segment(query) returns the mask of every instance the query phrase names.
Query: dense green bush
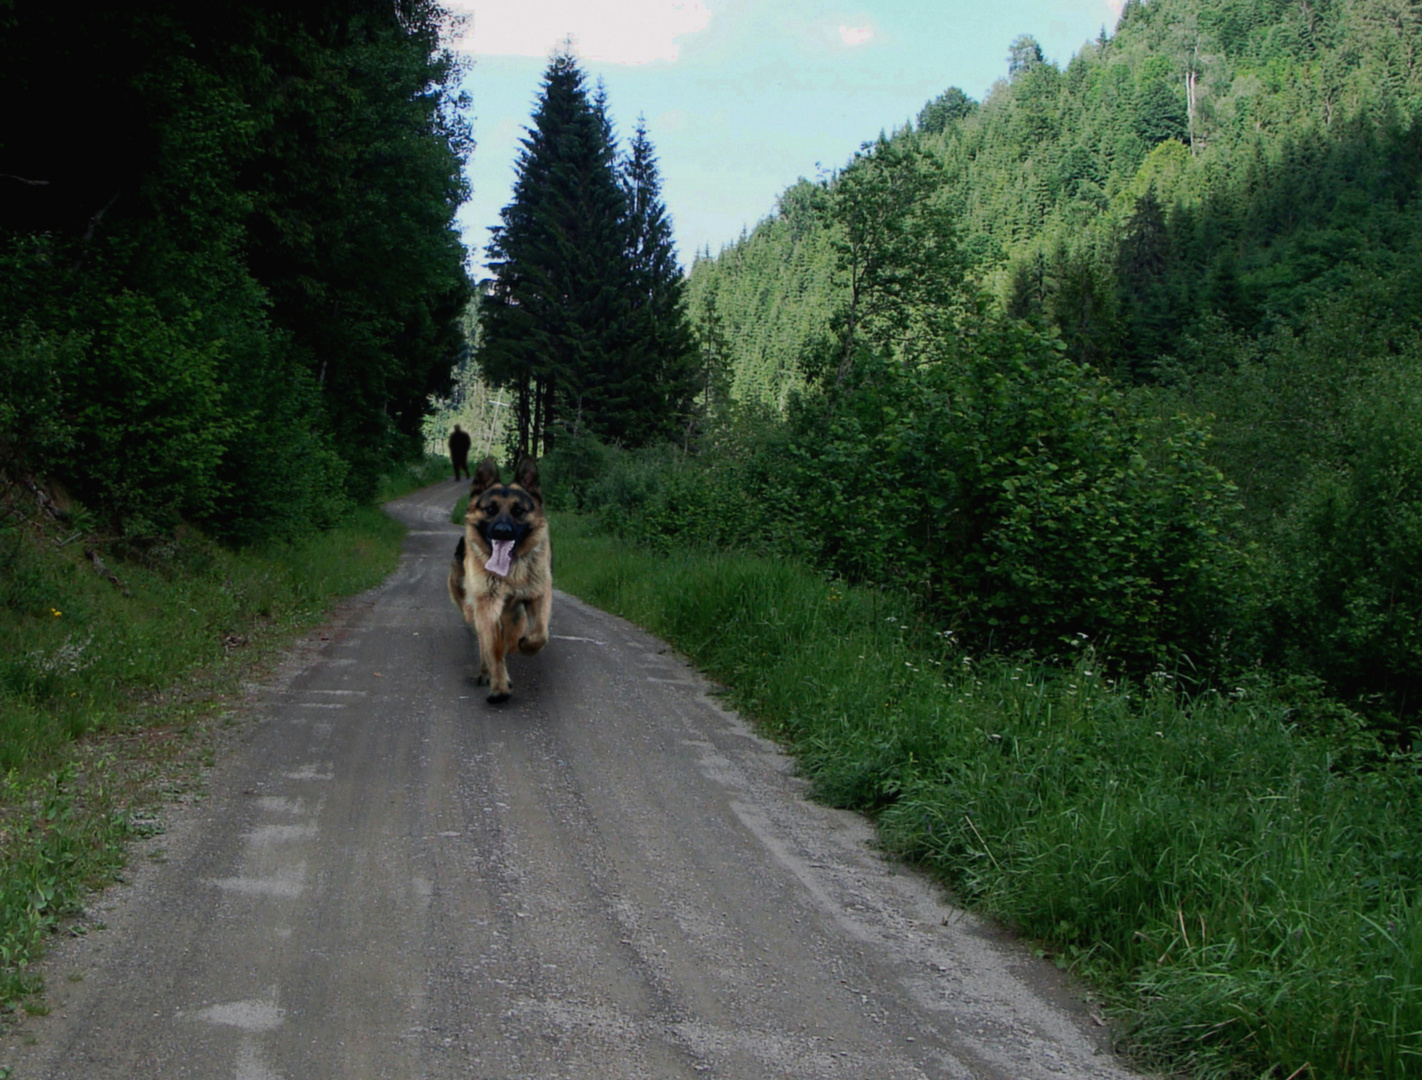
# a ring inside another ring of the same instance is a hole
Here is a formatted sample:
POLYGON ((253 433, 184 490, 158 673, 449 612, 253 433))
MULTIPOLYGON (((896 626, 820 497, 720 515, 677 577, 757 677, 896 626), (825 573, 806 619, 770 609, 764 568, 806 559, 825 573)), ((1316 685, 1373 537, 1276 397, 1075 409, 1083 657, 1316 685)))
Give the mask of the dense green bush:
POLYGON ((1216 415, 1208 459, 1239 485, 1244 508, 1240 528, 1254 541, 1261 570, 1250 605, 1262 615, 1252 653, 1272 666, 1321 678, 1333 692, 1395 738, 1415 727, 1422 681, 1422 652, 1416 628, 1422 609, 1422 451, 1416 419, 1422 406, 1422 339, 1391 317, 1390 287, 1373 279, 1351 294, 1309 306, 1305 331, 1282 327, 1263 338, 1250 338, 1218 322, 1182 342, 1179 358, 1159 369, 1164 383, 1136 395, 1161 417, 1189 407, 1216 415))
POLYGON ((221 357, 216 341, 204 340, 192 315, 165 319, 151 298, 127 292, 99 299, 92 342, 85 363, 72 373, 67 402, 75 429, 75 464, 67 471, 102 501, 97 508, 110 512, 128 535, 154 535, 169 532, 181 517, 210 517, 218 496, 217 470, 230 434, 230 422, 224 412, 218 367, 221 357))
MULTIPOLYGON (((73 444, 73 429, 60 408, 65 383, 79 365, 86 338, 81 333, 48 334, 29 320, 20 320, 13 326, 0 332, 0 471, 12 475, 26 475, 41 472, 68 453, 73 444)), ((7 268, 6 260, 0 259, 0 272, 7 268)))
MULTIPOLYGON (((619 455, 615 448, 608 446, 591 434, 582 433, 560 437, 554 450, 539 462, 540 480, 545 500, 550 509, 581 511, 591 509, 589 486, 609 470, 619 455)), ((512 437, 507 456, 511 461, 516 455, 516 432, 512 437)))
POLYGON ((1018 322, 982 325, 968 344, 935 362, 906 367, 862 352, 852 378, 799 410, 795 482, 812 508, 823 561, 851 577, 924 589, 955 631, 1008 650, 1027 647, 1051 653, 1078 636, 1101 642, 1116 656, 1140 661, 1178 650, 1201 657, 1217 653, 1232 618, 1230 610, 1243 565, 1228 530, 1234 497, 1228 483, 1204 459, 1205 432, 1184 420, 1163 433, 1150 431, 1111 382, 1069 360, 1060 345, 1018 322))
POLYGON ((1183 420, 1162 434, 1135 413, 1113 384, 1066 358, 1059 345, 1019 323, 982 324, 961 351, 911 366, 861 350, 847 379, 799 400, 787 425, 742 439, 726 438, 695 459, 667 451, 618 459, 587 487, 587 503, 614 532, 654 547, 688 544, 808 557, 828 572, 856 581, 912 590, 958 637, 1001 650, 1032 649, 1048 655, 1087 638, 1102 643, 1118 658, 1141 664, 1190 655, 1196 662, 1219 659, 1238 617, 1245 562, 1230 533, 1233 491, 1204 457, 1205 433, 1183 420))
POLYGON ((1405 735, 1422 700, 1422 432, 1416 420, 1422 413, 1422 375, 1413 370, 1384 373, 1357 390, 1345 410, 1345 430, 1352 447, 1343 464, 1320 461, 1299 488, 1291 511, 1284 515, 1273 537, 1269 577, 1276 660, 1319 673, 1340 693, 1363 701, 1395 735, 1405 735))

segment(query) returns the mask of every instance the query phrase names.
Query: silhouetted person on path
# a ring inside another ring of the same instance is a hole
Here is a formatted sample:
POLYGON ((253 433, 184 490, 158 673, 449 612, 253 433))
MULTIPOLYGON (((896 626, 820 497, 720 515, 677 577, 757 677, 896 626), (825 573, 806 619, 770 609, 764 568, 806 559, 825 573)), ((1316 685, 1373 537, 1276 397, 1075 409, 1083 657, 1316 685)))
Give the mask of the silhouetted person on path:
POLYGON ((448 446, 454 469, 454 480, 460 480, 461 470, 465 479, 469 479, 468 456, 471 444, 471 437, 456 423, 448 440, 448 446))

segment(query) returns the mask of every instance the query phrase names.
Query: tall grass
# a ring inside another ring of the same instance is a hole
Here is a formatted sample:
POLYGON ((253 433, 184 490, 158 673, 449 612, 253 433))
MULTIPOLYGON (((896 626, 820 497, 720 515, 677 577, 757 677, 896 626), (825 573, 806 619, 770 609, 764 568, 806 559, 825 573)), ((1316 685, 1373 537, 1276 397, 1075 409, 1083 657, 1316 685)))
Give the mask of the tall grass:
POLYGON ((394 466, 382 475, 374 502, 378 504, 386 502, 435 483, 448 479, 452 476, 452 461, 447 455, 426 452, 421 459, 394 466))
POLYGON ((0 765, 0 770, 22 770, 47 761, 73 738, 131 721, 136 702, 190 668, 215 661, 243 644, 256 625, 294 626, 320 613, 329 598, 366 588, 388 572, 403 529, 373 507, 354 510, 339 528, 295 542, 267 545, 236 552, 189 534, 139 560, 106 563, 122 584, 118 587, 97 573, 78 544, 61 550, 11 529, 0 535, 0 765))
POLYGON ((884 844, 939 874, 961 899, 1005 920, 1097 984, 1113 1005, 1124 1044, 1142 1060, 1206 1077, 1409 1077, 1422 1075, 1422 786, 1415 760, 1384 760, 1357 733, 1357 725, 1307 685, 1273 686, 1263 679, 1187 700, 1164 670, 1138 685, 1111 681, 1090 651, 1060 669, 966 654, 942 630, 922 622, 909 598, 842 587, 792 563, 720 554, 653 554, 595 533, 583 518, 558 518, 558 585, 667 637, 732 690, 737 703, 788 743, 820 799, 875 814, 884 844))

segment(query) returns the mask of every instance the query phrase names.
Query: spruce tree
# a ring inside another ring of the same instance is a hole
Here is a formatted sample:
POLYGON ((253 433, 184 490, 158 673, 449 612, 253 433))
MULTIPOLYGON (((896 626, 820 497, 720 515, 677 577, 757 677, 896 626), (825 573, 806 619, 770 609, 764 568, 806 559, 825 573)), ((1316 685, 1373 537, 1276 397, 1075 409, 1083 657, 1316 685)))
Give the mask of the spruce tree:
POLYGON ((630 346, 626 353, 624 409, 603 419, 603 427, 612 438, 634 446, 674 436, 696 393, 696 347, 686 312, 683 278, 676 255, 671 226, 662 197, 656 154, 641 116, 621 171, 627 210, 628 263, 631 276, 630 346))
POLYGON ((482 362, 488 380, 514 390, 517 410, 517 453, 547 453, 557 426, 576 432, 587 423, 589 406, 614 407, 628 331, 628 285, 625 198, 617 177, 615 147, 602 93, 592 101, 575 58, 566 48, 550 60, 536 112, 520 153, 513 201, 503 211, 488 249, 493 277, 481 312, 482 362))

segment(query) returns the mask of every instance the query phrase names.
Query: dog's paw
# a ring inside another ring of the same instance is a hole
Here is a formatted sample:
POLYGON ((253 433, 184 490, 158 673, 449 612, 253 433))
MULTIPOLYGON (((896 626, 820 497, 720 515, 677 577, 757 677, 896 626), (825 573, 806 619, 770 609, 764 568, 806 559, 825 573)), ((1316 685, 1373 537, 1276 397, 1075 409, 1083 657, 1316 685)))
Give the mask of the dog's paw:
POLYGON ((546 643, 546 639, 542 638, 523 637, 518 641, 518 649, 521 654, 528 655, 533 655, 539 653, 546 643))
POLYGON ((503 691, 493 691, 488 694, 487 701, 494 704, 500 704, 508 701, 511 695, 509 691, 505 690, 503 691))

